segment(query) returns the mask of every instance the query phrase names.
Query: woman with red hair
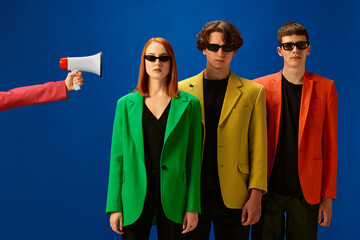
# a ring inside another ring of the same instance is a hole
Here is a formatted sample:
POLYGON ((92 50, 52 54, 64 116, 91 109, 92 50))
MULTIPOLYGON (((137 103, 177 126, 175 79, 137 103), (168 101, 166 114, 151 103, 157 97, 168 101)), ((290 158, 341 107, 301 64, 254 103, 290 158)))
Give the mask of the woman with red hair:
POLYGON ((192 230, 196 227, 200 210, 200 173, 202 134, 201 119, 202 114, 199 100, 190 94, 178 90, 177 70, 174 52, 169 42, 162 38, 152 38, 146 44, 142 52, 138 84, 134 91, 118 100, 116 111, 113 131, 109 180, 106 213, 110 215, 110 224, 113 231, 123 235, 123 239, 149 239, 152 221, 156 219, 158 239, 180 239, 181 235, 192 230))

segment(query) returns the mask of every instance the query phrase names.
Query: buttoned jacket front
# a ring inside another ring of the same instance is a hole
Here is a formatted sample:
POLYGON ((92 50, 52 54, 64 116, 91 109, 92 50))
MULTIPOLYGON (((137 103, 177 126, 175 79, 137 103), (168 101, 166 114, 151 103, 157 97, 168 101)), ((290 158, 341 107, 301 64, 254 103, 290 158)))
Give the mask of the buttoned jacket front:
MULTIPOLYGON (((163 210, 168 219, 178 223, 182 223, 185 212, 189 211, 200 212, 200 172, 202 131, 201 126, 201 108, 198 99, 185 92, 180 92, 178 97, 171 100, 160 161, 160 191, 163 210)), ((144 99, 137 91, 127 95, 118 100, 115 117, 112 140, 110 170, 106 213, 117 212, 122 212, 124 226, 134 223, 141 215, 144 205, 146 194, 153 194, 147 192, 147 174, 145 164, 144 145, 142 125, 143 103, 144 99)))
MULTIPOLYGON (((231 72, 230 73, 223 104, 217 132, 217 156, 220 187, 223 200, 226 207, 234 209, 241 209, 249 198, 249 189, 256 188, 265 191, 267 190, 266 171, 267 173, 267 151, 266 118, 265 91, 261 85, 237 76, 231 72)), ((202 123, 204 130, 206 121, 204 112, 203 71, 201 73, 193 77, 180 82, 179 89, 190 93, 199 99, 202 109, 202 123)), ((205 135, 203 141, 205 140, 205 135)))

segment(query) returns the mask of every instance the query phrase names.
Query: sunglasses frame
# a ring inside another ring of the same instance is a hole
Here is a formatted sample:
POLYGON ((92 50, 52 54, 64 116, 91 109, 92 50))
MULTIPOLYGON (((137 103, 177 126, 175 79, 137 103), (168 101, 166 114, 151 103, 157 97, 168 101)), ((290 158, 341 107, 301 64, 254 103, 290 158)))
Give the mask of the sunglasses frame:
POLYGON ((233 45, 225 44, 220 46, 219 44, 207 44, 207 49, 210 51, 215 52, 219 52, 217 51, 221 48, 223 52, 231 52, 235 51, 235 47, 233 45), (216 47, 212 49, 214 50, 209 49, 209 47, 210 45, 210 49, 212 47, 216 47), (217 48, 216 50, 214 49, 217 48), (230 49, 225 49, 228 48, 230 49))
POLYGON ((284 51, 289 51, 293 50, 296 45, 297 49, 302 50, 304 50, 308 48, 310 44, 310 42, 308 41, 300 41, 295 43, 291 42, 286 42, 279 45, 281 49, 282 46, 282 49, 286 50, 284 51), (285 49, 284 45, 286 44, 292 44, 292 48, 290 49, 285 49), (304 48, 299 48, 299 46, 297 46, 301 43, 306 43, 306 47, 304 48))
POLYGON ((157 57, 153 55, 144 55, 144 58, 149 61, 152 62, 156 62, 157 59, 159 59, 159 61, 164 62, 169 62, 167 61, 171 60, 171 56, 170 55, 166 55, 157 57))

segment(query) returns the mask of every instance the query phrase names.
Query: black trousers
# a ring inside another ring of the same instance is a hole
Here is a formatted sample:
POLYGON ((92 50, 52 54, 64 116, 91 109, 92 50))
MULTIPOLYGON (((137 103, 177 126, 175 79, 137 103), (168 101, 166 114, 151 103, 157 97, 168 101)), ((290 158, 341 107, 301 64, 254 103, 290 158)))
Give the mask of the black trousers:
POLYGON ((130 225, 124 227, 124 233, 122 239, 127 240, 148 240, 149 238, 153 220, 155 215, 156 219, 158 240, 177 240, 182 239, 182 224, 176 223, 168 219, 165 214, 162 208, 161 202, 160 191, 160 177, 157 175, 153 175, 148 178, 148 184, 147 195, 145 201, 144 207, 141 215, 137 221, 130 225))
POLYGON ((230 209, 225 206, 223 202, 220 190, 203 190, 201 194, 201 214, 199 215, 199 219, 198 226, 192 231, 184 235, 186 240, 208 240, 209 238, 211 227, 211 223, 212 221, 214 226, 215 240, 234 240, 249 239, 249 233, 250 229, 249 226, 243 226, 241 223, 241 219, 242 209, 230 209))
POLYGON ((319 204, 312 205, 307 203, 303 197, 295 197, 271 193, 268 193, 263 196, 262 203, 262 215, 260 221, 252 227, 252 240, 283 240, 285 236, 287 240, 317 240, 317 228, 318 224, 317 221, 319 204))

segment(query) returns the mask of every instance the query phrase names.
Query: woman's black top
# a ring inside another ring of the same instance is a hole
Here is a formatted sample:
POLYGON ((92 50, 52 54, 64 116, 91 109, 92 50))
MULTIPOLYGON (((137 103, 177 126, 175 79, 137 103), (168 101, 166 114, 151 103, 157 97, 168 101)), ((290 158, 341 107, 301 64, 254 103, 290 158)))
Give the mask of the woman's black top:
POLYGON ((143 137, 144 141, 145 161, 146 168, 148 176, 153 175, 159 176, 160 170, 160 164, 161 154, 163 146, 166 127, 168 115, 170 110, 171 100, 168 105, 164 111, 159 119, 156 118, 148 108, 144 101, 143 106, 143 117, 142 121, 143 125, 143 137))

